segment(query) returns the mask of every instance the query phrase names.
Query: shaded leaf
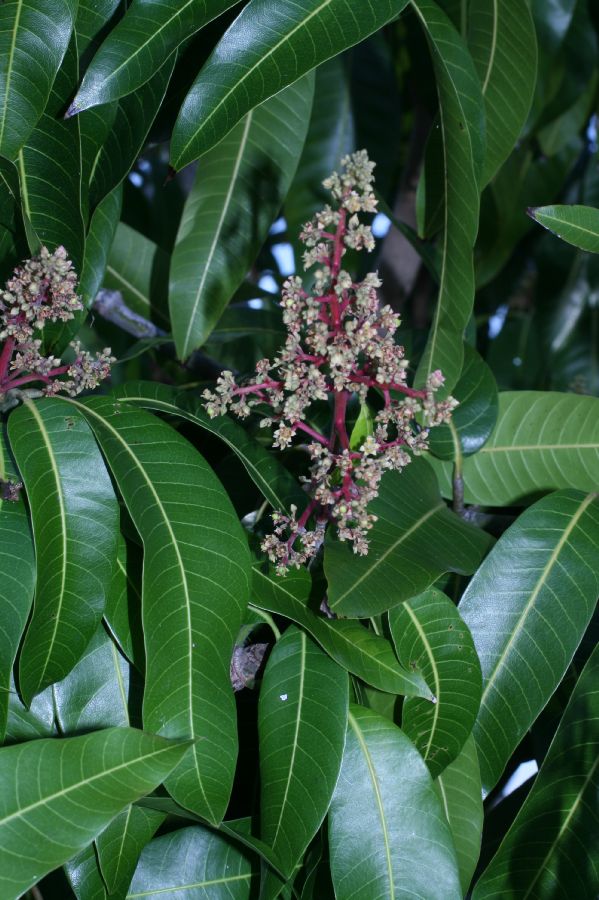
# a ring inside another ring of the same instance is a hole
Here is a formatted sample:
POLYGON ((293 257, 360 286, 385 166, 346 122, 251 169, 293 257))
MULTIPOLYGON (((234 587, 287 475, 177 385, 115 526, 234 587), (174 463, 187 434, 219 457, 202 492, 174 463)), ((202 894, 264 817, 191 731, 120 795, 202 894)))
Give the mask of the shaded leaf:
MULTIPOLYGON (((531 496, 557 489, 570 487, 582 490, 594 490, 599 480, 599 398, 554 392, 519 391, 500 393, 497 424, 489 439, 479 452, 464 461, 463 468, 465 502, 496 506, 523 503, 531 496)), ((445 463, 435 465, 444 494, 450 494, 451 466, 445 463)))
POLYGON ((149 843, 154 834, 166 817, 165 813, 131 804, 127 809, 117 815, 96 840, 97 855, 101 874, 110 894, 124 897, 130 884, 143 848, 149 843))
POLYGON ((19 697, 16 686, 11 678, 8 706, 8 716, 4 744, 9 745, 44 737, 50 737, 56 735, 53 693, 51 686, 33 698, 28 708, 24 706, 19 697))
POLYGON ((163 900, 178 900, 184 891, 192 891, 196 900, 249 900, 255 871, 248 854, 222 835, 199 826, 181 829, 153 840, 143 851, 127 896, 127 900, 156 896, 163 900))
POLYGON ((282 204, 296 169, 307 131, 314 90, 314 77, 311 73, 248 113, 219 144, 203 156, 193 187, 184 208, 171 261, 169 295, 169 304, 172 329, 179 357, 184 360, 195 349, 203 345, 252 264, 282 204))
POLYGON ((130 94, 148 81, 177 47, 205 25, 233 5, 236 0, 184 0, 174 7, 159 0, 134 0, 121 20, 102 44, 91 63, 69 111, 72 116, 90 107, 105 103, 130 94))
POLYGON ((290 619, 303 627, 335 661, 357 677, 383 691, 398 695, 431 697, 431 693, 420 673, 402 669, 398 663, 389 641, 355 622, 341 619, 332 619, 318 615, 309 608, 311 581, 308 573, 303 570, 293 571, 283 578, 264 571, 262 565, 255 565, 253 571, 253 603, 262 608, 290 619))
POLYGON ((33 525, 37 564, 37 585, 33 614, 27 630, 20 661, 20 687, 26 702, 48 685, 65 677, 83 653, 101 619, 110 582, 117 547, 118 506, 109 477, 90 429, 82 416, 49 397, 35 403, 27 402, 10 415, 8 430, 11 446, 27 491, 33 525))
POLYGON ((29 137, 45 108, 55 78, 68 47, 77 7, 77 0, 55 0, 51 6, 39 0, 28 3, 24 0, 5 0, 0 7, 0 155, 12 160, 29 137))
POLYGON ((460 603, 459 612, 472 633, 483 671, 483 691, 480 710, 474 729, 484 790, 489 791, 495 785, 514 750, 560 683, 591 618, 599 591, 599 564, 595 547, 599 536, 599 502, 596 494, 585 495, 577 491, 560 491, 546 497, 527 509, 503 535, 471 581, 460 603))
POLYGON ((160 247, 144 235, 124 223, 119 222, 109 253, 103 284, 106 287, 120 292, 126 305, 137 314, 159 325, 168 326, 168 317, 167 312, 169 255, 160 247))
POLYGON ((96 208, 92 216, 86 240, 84 260, 79 285, 79 291, 86 309, 90 308, 104 280, 109 252, 114 240, 120 216, 122 203, 122 187, 119 186, 106 196, 96 208))
POLYGON ((186 752, 187 745, 167 740, 127 728, 113 728, 80 737, 33 741, 0 750, 0 887, 6 900, 17 898, 43 875, 63 863, 88 844, 124 806, 154 789, 166 776, 186 752), (40 831, 45 839, 39 840, 40 831))
POLYGON ((369 511, 378 517, 369 534, 369 553, 362 557, 354 555, 347 543, 326 538, 324 564, 329 589, 328 600, 331 610, 344 616, 361 617, 379 614, 422 592, 447 570, 469 575, 475 570, 489 545, 490 538, 483 532, 465 523, 446 507, 439 494, 436 479, 430 466, 422 459, 414 459, 403 472, 386 472, 381 482, 379 495, 369 506, 369 511))
POLYGON ((555 205, 550 206, 530 208, 528 212, 531 217, 545 228, 554 233, 563 240, 582 250, 599 254, 599 210, 588 206, 575 205, 563 206, 555 205))
POLYGON ((484 117, 481 87, 471 58, 462 40, 444 12, 432 0, 413 0, 412 4, 428 35, 431 45, 440 106, 440 121, 443 140, 443 176, 444 214, 439 292, 436 310, 424 353, 416 374, 417 386, 422 386, 431 372, 441 368, 446 380, 445 389, 450 392, 459 379, 463 360, 463 334, 471 314, 474 296, 473 248, 478 228, 479 199, 478 182, 484 156, 484 117))
POLYGON ((93 398, 82 403, 67 402, 83 411, 96 434, 144 546, 143 597, 143 626, 147 659, 143 714, 145 728, 170 736, 193 737, 197 741, 165 784, 174 799, 215 823, 221 820, 230 794, 237 751, 235 704, 229 677, 230 657, 248 599, 250 562, 246 538, 223 487, 199 453, 172 428, 147 412, 131 408, 107 398, 93 398))
POLYGON ((120 534, 112 581, 107 597, 104 618, 108 628, 122 652, 136 667, 142 673, 146 665, 143 643, 143 632, 141 620, 141 593, 142 565, 141 552, 120 534))
POLYGON ((261 686, 258 715, 261 791, 261 837, 272 849, 284 873, 290 877, 327 813, 340 768, 347 725, 348 675, 301 631, 292 626, 275 645, 268 659, 261 686))
POLYGON ((180 110, 172 137, 171 160, 174 168, 179 169, 196 159, 220 141, 246 113, 321 63, 362 40, 396 17, 406 6, 407 0, 380 0, 375 4, 366 1, 357 7, 345 0, 280 0, 275 6, 267 0, 251 0, 223 36, 196 79, 180 110))
POLYGON ((599 794, 599 697, 597 690, 599 674, 599 648, 596 648, 579 677, 555 736, 531 790, 497 853, 477 883, 473 896, 474 900, 499 896, 506 899, 530 897, 548 900, 563 896, 582 897, 595 896, 599 890, 599 811, 597 798, 599 794))
POLYGON ((436 791, 441 800, 445 814, 450 826, 457 855, 462 891, 466 895, 479 858, 484 814, 479 766, 474 738, 470 735, 460 754, 434 781, 436 791))
POLYGON ((80 57, 87 56, 88 49, 92 49, 101 37, 103 32, 120 5, 120 0, 78 0, 75 28, 78 50, 80 57))
POLYGON ((434 704, 420 698, 409 698, 404 701, 402 716, 402 729, 420 751, 434 778, 458 757, 471 732, 478 712, 482 688, 481 670, 472 638, 452 601, 435 587, 415 597, 390 612, 389 624, 399 660, 405 667, 420 670, 435 697, 434 704))
POLYGON ((345 751, 340 774, 329 814, 329 842, 332 876, 337 900, 391 900, 396 897, 414 895, 428 900, 461 898, 457 861, 448 825, 428 771, 419 753, 402 731, 386 719, 367 709, 351 705, 345 751))

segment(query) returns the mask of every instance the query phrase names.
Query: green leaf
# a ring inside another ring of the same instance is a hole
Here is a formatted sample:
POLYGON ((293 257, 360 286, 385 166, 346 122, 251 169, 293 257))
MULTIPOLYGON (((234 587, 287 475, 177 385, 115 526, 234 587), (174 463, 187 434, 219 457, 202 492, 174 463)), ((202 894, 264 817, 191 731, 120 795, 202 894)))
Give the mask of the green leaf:
POLYGON ((87 201, 86 187, 82 183, 82 166, 79 122, 63 120, 62 113, 65 101, 77 80, 77 61, 76 44, 72 41, 63 64, 58 73, 46 108, 17 157, 24 211, 42 243, 52 249, 60 245, 65 246, 77 272, 81 273, 84 257, 85 231, 83 209, 87 201))
POLYGON ((436 791, 441 800, 445 814, 450 826, 457 855, 462 891, 466 895, 479 858, 484 816, 480 773, 474 738, 470 735, 459 756, 433 781, 436 791))
POLYGON ((77 900, 109 900, 105 885, 100 872, 94 843, 91 843, 64 865, 63 869, 77 900))
POLYGON ((389 472, 383 476, 378 497, 369 505, 369 511, 378 517, 369 535, 369 553, 362 557, 354 555, 347 543, 328 538, 325 543, 324 566, 329 588, 328 600, 331 610, 343 616, 366 617, 379 614, 422 592, 442 574, 449 571, 471 574, 477 567, 489 544, 489 537, 483 532, 464 522, 448 509, 439 494, 435 475, 424 459, 414 459, 403 472, 389 472))
POLYGON ((445 388, 450 392, 460 377, 463 359, 463 333, 471 314, 474 296, 473 248, 478 228, 479 199, 478 180, 484 156, 484 117, 481 87, 471 58, 462 40, 444 12, 430 0, 412 0, 412 4, 427 33, 431 45, 440 105, 440 122, 443 139, 444 215, 439 292, 436 310, 424 354, 417 371, 417 386, 421 386, 432 371, 441 369, 446 379, 445 388))
MULTIPOLYGON (((599 398, 554 392, 517 391, 500 393, 497 425, 488 441, 477 454, 465 460, 463 465, 464 493, 466 502, 493 506, 521 504, 530 497, 556 489, 570 487, 588 491, 595 489, 599 479, 599 398)), ((451 493, 451 465, 435 464, 444 495, 451 493)))
POLYGON ((492 371, 474 348, 464 344, 464 364, 460 378, 452 394, 461 404, 453 411, 450 424, 437 426, 431 430, 429 441, 430 450, 436 456, 442 459, 453 459, 474 454, 485 444, 494 428, 498 413, 498 397, 497 386, 492 371))
MULTIPOLYGON (((175 63, 176 54, 172 54, 143 87, 119 101, 114 120, 105 140, 101 145, 92 169, 93 175, 90 182, 90 208, 94 209, 100 201, 126 178, 138 157, 145 142, 149 131, 164 98, 175 63)), ((78 117, 74 117, 74 121, 78 121, 78 117)))
POLYGON ((115 236, 109 252, 103 284, 106 288, 120 291, 127 306, 135 313, 163 327, 169 324, 167 312, 169 254, 144 235, 120 221, 117 227, 115 236))
POLYGON ((305 570, 293 571, 283 578, 264 571, 262 565, 256 565, 253 570, 252 598, 255 605, 274 613, 285 616, 303 627, 337 663, 359 678, 380 690, 399 695, 431 697, 431 693, 420 673, 402 669, 398 663, 389 641, 356 622, 340 619, 331 619, 318 615, 309 608, 311 579, 305 570))
POLYGON ((452 601, 436 588, 431 588, 424 593, 413 598, 389 613, 389 625, 400 662, 407 668, 416 669, 422 673, 435 697, 434 704, 420 698, 409 698, 404 701, 402 716, 402 729, 419 750, 434 778, 458 757, 471 732, 478 712, 482 689, 481 669, 472 637, 452 601))
POLYGON ((55 0, 50 7, 42 0, 27 3, 23 0, 5 0, 0 7, 0 155, 12 160, 29 137, 45 108, 55 78, 68 47, 77 7, 77 0, 55 0))
POLYGON ((307 130, 314 91, 314 77, 311 73, 247 114, 220 143, 204 156, 184 209, 171 261, 169 299, 172 328, 179 357, 185 360, 193 350, 203 345, 214 328, 232 296, 244 279, 281 207, 297 166, 307 130))
POLYGON ((111 101, 132 93, 148 81, 177 47, 212 20, 234 5, 235 0, 184 0, 174 7, 159 0, 134 0, 121 20, 105 40, 91 62, 69 112, 72 116, 90 107, 111 101))
MULTIPOLYGON (((3 500, 0 493, 0 744, 4 738, 8 715, 9 693, 11 689, 11 673, 21 638, 29 616, 35 584, 35 558, 31 529, 23 496, 16 501, 3 500)), ((3 431, 0 431, 0 481, 18 481, 10 458, 3 431)))
POLYGON ((130 680, 129 664, 121 655, 101 623, 81 658, 65 679, 54 685, 53 692, 58 723, 63 734, 75 734, 109 727, 130 725, 129 704, 130 680))
POLYGON ((153 840, 143 851, 127 896, 127 900, 157 896, 161 900, 177 900, 182 896, 194 897, 198 900, 249 900, 254 882, 255 869, 248 854, 222 835, 198 826, 181 829, 153 840))
POLYGON ((191 737, 197 741, 165 785, 175 799, 215 824, 222 818, 230 795, 237 751, 235 703, 229 677, 230 657, 248 599, 250 561, 246 538, 224 489, 200 454, 171 427, 145 411, 131 408, 107 398, 94 398, 82 404, 64 401, 82 410, 96 434, 144 546, 143 599, 143 626, 147 660, 143 715, 145 728, 170 737, 191 737))
POLYGON ((473 895, 474 900, 499 896, 508 900, 524 897, 533 897, 548 900, 559 897, 593 897, 599 890, 599 870, 597 864, 599 856, 599 807, 599 696, 597 690, 599 675, 599 648, 596 648, 579 677, 555 736, 531 790, 497 853, 477 883, 473 895))
POLYGON ((484 790, 489 791, 495 785, 514 750, 558 686, 589 623, 599 592, 599 563, 595 547, 599 538, 599 502, 595 493, 586 495, 576 491, 560 491, 542 499, 525 511, 503 535, 471 581, 460 603, 459 612, 472 633, 483 671, 483 691, 480 710, 474 729, 484 790))
POLYGON ((143 848, 150 842, 154 834, 166 817, 165 813, 131 804, 112 821, 96 840, 96 846, 100 870, 109 894, 124 897, 130 884, 143 848))
POLYGON ((456 856, 447 822, 426 765, 409 739, 391 722, 368 709, 351 705, 346 744, 341 770, 329 815, 329 842, 332 876, 337 900, 372 900, 390 900, 404 896, 424 897, 428 900, 451 900, 462 897, 456 856))
POLYGON ((276 644, 269 657, 260 692, 258 715, 261 792, 261 839, 271 847, 284 874, 290 877, 327 813, 339 773, 347 727, 348 675, 301 631, 291 626, 276 644))
POLYGON ((19 697, 16 686, 11 679, 8 706, 8 715, 5 739, 4 743, 8 745, 43 737, 56 736, 55 716, 52 687, 48 688, 34 698, 28 707, 24 706, 19 697))
POLYGON ((145 668, 145 657, 143 643, 143 632, 141 620, 141 580, 142 566, 141 551, 120 534, 113 577, 107 598, 104 619, 109 630, 124 655, 142 673, 145 668))
POLYGON ((174 168, 179 169, 201 156, 222 139, 246 113, 318 65, 365 38, 393 19, 405 8, 407 0, 380 0, 376 3, 366 2, 356 6, 345 0, 280 0, 275 6, 268 0, 251 0, 227 31, 200 72, 181 108, 172 137, 171 158, 174 168))
POLYGON ((96 208, 92 216, 86 241, 83 267, 79 283, 79 291, 86 309, 90 308, 104 280, 110 249, 114 240, 121 212, 122 202, 122 187, 119 186, 106 196, 96 208))
POLYGON ((180 392, 168 386, 149 382, 130 382, 115 390, 115 396, 129 405, 141 406, 184 418, 217 436, 235 453, 254 482, 275 510, 288 510, 294 502, 300 509, 305 503, 305 494, 296 480, 273 455, 250 437, 242 426, 227 416, 221 416, 211 419, 205 410, 203 403, 185 392, 180 392))
POLYGON ((362 401, 360 404, 360 412, 350 435, 350 450, 357 450, 362 444, 368 436, 373 434, 374 430, 374 417, 367 403, 362 401))
POLYGON ((510 154, 519 137, 530 110, 535 88, 537 69, 537 43, 534 23, 526 0, 472 0, 469 6, 468 46, 481 81, 485 108, 487 148, 482 177, 482 186, 488 183, 510 154))
POLYGON ((75 23, 78 51, 81 58, 90 49, 100 40, 105 28, 120 5, 120 0, 78 0, 77 13, 75 23))
POLYGON ((8 431, 11 447, 24 482, 31 510, 37 562, 37 586, 33 613, 26 635, 20 659, 20 687, 26 702, 48 685, 65 677, 83 653, 102 617, 116 554, 118 527, 118 506, 109 477, 90 429, 81 415, 49 397, 35 403, 27 402, 10 414, 8 431))
POLYGON ((166 740, 128 728, 113 728, 79 737, 33 741, 0 750, 0 891, 6 900, 17 898, 43 875, 60 865, 88 844, 123 807, 151 791, 164 779, 186 751, 188 745, 166 740))
POLYGON ((527 211, 534 220, 566 242, 582 250, 594 253, 599 253, 599 209, 580 205, 555 205, 531 208, 527 211))

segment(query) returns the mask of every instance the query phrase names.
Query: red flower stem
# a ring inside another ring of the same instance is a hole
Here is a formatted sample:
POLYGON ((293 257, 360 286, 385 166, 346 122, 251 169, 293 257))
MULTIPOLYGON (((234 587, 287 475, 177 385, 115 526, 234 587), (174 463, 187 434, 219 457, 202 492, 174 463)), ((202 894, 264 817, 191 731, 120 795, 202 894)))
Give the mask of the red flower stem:
POLYGON ((292 533, 287 542, 288 553, 290 552, 295 541, 304 529, 311 515, 319 503, 315 500, 312 500, 306 507, 297 523, 297 529, 292 533))
POLYGON ((260 393, 264 390, 269 389, 280 389, 282 386, 282 382, 270 381, 265 381, 263 383, 241 387, 237 387, 234 392, 234 395, 244 395, 250 393, 260 393))
POLYGON ((0 383, 5 380, 9 367, 15 345, 15 339, 12 337, 8 337, 5 342, 2 352, 0 355, 0 383))
POLYGON ((378 383, 375 378, 368 376, 352 374, 351 381, 358 383, 365 383, 374 388, 378 388, 384 391, 395 390, 400 392, 407 396, 414 398, 425 399, 428 391, 415 389, 399 383, 378 383))
POLYGON ((349 439, 347 434, 345 421, 348 396, 348 392, 344 391, 340 392, 335 392, 335 404, 334 411, 333 434, 330 448, 333 449, 335 441, 335 435, 338 439, 342 449, 349 449, 349 439))
POLYGON ((51 381, 49 375, 33 374, 9 380, 2 383, 2 391, 8 390, 36 381, 41 381, 47 384, 51 381))
POLYGON ((298 428, 306 433, 312 437, 317 441, 325 446, 329 447, 329 441, 321 434, 304 423, 300 421, 296 421, 292 427, 294 428, 298 428))

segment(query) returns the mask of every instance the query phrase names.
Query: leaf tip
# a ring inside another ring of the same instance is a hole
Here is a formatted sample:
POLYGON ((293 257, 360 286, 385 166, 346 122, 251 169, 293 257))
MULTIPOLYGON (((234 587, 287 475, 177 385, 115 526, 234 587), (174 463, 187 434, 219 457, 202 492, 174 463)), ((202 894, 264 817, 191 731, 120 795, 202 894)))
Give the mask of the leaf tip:
POLYGON ((63 119, 67 120, 81 112, 81 110, 77 103, 73 101, 68 108, 65 113, 63 119))
POLYGON ((527 215, 532 219, 536 221, 536 215, 538 208, 539 207, 527 207, 526 212, 527 215))

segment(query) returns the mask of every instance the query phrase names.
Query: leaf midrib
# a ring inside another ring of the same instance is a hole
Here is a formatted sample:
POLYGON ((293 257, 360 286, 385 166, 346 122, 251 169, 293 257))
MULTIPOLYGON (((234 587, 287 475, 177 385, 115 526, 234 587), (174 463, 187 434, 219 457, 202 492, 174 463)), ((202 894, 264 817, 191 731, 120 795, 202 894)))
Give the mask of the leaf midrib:
POLYGON ((24 0, 18 0, 18 7, 16 11, 13 29, 12 31, 10 48, 7 66, 7 72, 2 113, 2 118, 0 124, 0 146, 4 136, 6 122, 6 117, 9 104, 9 95, 13 69, 14 55, 16 47, 17 35, 19 28, 21 15, 24 5, 24 0))
POLYGON ((441 696, 441 686, 437 664, 428 638, 419 620, 410 607, 409 602, 403 605, 414 626, 423 644, 431 666, 433 675, 436 703, 434 701, 433 718, 426 747, 422 754, 425 760, 428 759, 436 729, 439 711, 441 696))

